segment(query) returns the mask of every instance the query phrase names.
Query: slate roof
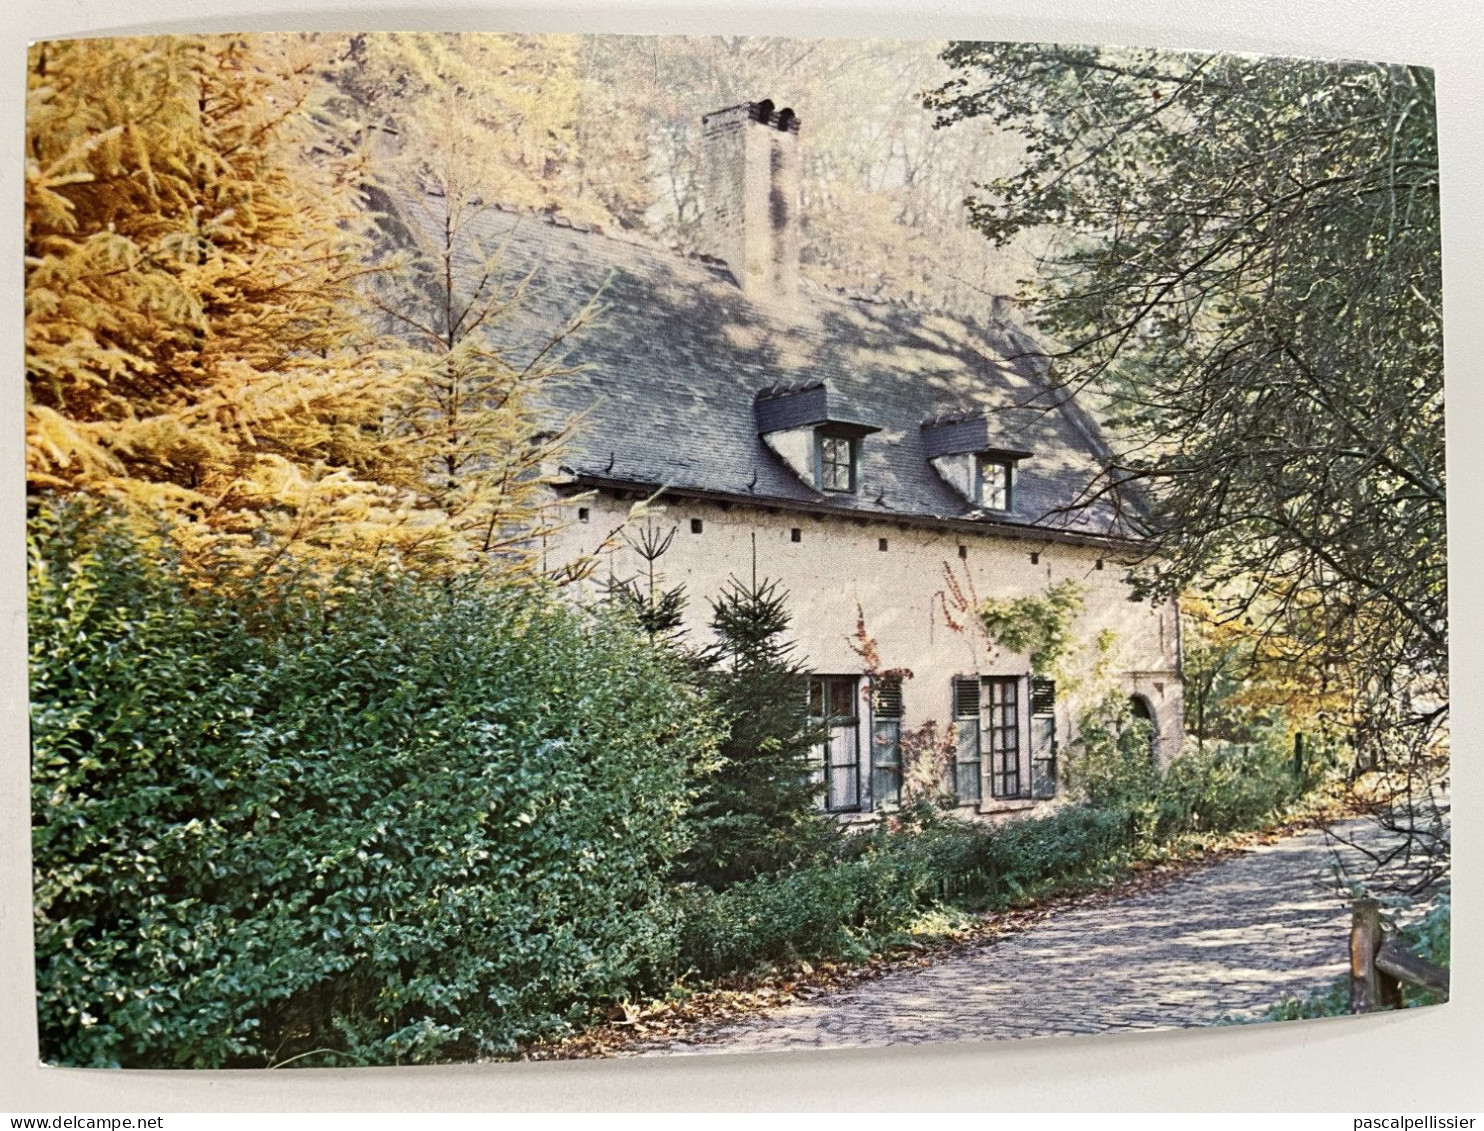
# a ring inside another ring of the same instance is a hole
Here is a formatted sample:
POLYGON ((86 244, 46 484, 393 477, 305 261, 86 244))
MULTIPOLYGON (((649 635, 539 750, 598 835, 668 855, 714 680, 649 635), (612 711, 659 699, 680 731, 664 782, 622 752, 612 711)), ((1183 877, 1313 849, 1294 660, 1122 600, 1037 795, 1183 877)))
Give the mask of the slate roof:
POLYGON ((546 384, 544 399, 555 420, 577 418, 561 462, 577 484, 637 488, 890 519, 964 523, 1006 533, 1128 537, 1111 504, 1076 507, 1107 454, 1093 421, 1064 392, 1050 389, 1033 339, 1005 319, 978 322, 925 309, 848 296, 805 284, 787 304, 758 304, 744 295, 723 263, 608 235, 547 216, 489 208, 475 226, 486 248, 499 248, 501 270, 512 280, 523 280, 523 298, 494 331, 517 354, 541 348, 575 314, 596 299, 596 317, 561 345, 570 373, 546 384), (806 387, 822 380, 848 417, 880 428, 862 441, 857 494, 823 493, 804 483, 759 437, 753 410, 758 392, 782 386, 806 387), (988 417, 989 434, 1030 455, 1017 464, 1013 516, 992 515, 976 508, 940 479, 924 452, 922 424, 982 413, 988 417))

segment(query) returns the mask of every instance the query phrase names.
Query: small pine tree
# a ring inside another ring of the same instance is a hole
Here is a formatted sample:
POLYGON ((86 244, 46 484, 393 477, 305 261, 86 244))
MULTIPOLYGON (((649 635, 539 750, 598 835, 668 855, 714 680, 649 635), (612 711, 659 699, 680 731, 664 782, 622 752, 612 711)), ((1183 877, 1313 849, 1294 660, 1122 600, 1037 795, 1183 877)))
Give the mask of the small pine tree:
POLYGON ((678 648, 683 622, 686 597, 683 585, 668 589, 652 589, 646 592, 637 581, 612 580, 606 585, 607 599, 632 614, 641 629, 652 641, 661 642, 678 648))
POLYGON ((680 652, 686 651, 681 641, 687 599, 683 584, 667 590, 661 586, 662 575, 657 565, 672 546, 677 528, 672 526, 667 532, 649 520, 642 529, 621 531, 622 540, 646 563, 642 576, 624 580, 610 577, 607 584, 607 597, 610 602, 630 613, 651 641, 661 642, 680 652))
MULTIPOLYGON (((458 558, 492 576, 523 582, 538 574, 541 541, 560 527, 546 487, 567 433, 539 403, 542 384, 565 374, 569 338, 582 332, 599 310, 593 301, 574 308, 565 323, 513 345, 490 332, 522 309, 524 281, 502 254, 503 238, 490 233, 497 202, 509 203, 499 153, 490 150, 488 137, 453 109, 427 102, 427 116, 399 126, 400 150, 381 157, 367 197, 381 210, 376 270, 369 274, 363 291, 376 316, 383 365, 402 375, 398 395, 389 402, 382 425, 418 467, 419 504, 438 515, 456 538, 458 558)), ((443 37, 412 37, 402 47, 435 46, 443 37)))
POLYGON ((705 654, 703 679, 725 731, 718 762, 701 778, 694 813, 698 840, 684 864, 686 877, 717 887, 797 865, 836 835, 835 827, 818 809, 820 786, 811 776, 816 746, 825 738, 821 724, 808 713, 808 671, 793 659, 794 645, 786 637, 791 618, 786 606, 787 594, 772 581, 746 583, 733 579, 712 606, 712 626, 719 640, 705 654))

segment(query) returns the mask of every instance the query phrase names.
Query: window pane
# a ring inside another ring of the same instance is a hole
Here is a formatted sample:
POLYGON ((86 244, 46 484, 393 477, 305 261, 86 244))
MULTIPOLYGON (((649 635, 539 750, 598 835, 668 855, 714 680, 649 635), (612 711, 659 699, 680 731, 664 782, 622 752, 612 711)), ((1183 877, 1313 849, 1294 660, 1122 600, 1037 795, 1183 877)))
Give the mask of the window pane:
POLYGON ((829 740, 827 774, 828 791, 827 804, 831 810, 857 809, 859 802, 858 782, 859 765, 856 728, 852 725, 833 729, 829 740))
POLYGON ((990 767, 993 793, 998 798, 1021 797, 1018 721, 1018 681, 1011 679, 988 680, 988 696, 990 725, 989 744, 990 767))
POLYGON ((1003 510, 1008 509, 1010 470, 1009 464, 999 461, 983 460, 980 465, 980 503, 986 508, 1003 510))
POLYGON ((853 470, 853 440, 846 438, 825 436, 820 439, 820 484, 823 489, 848 492, 854 489, 852 474, 853 470))
POLYGON ((854 717, 857 713, 855 694, 855 681, 848 679, 829 680, 829 695, 830 715, 836 717, 854 717))
POLYGON ((860 763, 857 692, 858 680, 854 677, 838 677, 823 676, 810 678, 810 709, 813 717, 829 721, 829 737, 816 749, 817 781, 822 785, 823 803, 827 810, 858 810, 861 804, 860 763))

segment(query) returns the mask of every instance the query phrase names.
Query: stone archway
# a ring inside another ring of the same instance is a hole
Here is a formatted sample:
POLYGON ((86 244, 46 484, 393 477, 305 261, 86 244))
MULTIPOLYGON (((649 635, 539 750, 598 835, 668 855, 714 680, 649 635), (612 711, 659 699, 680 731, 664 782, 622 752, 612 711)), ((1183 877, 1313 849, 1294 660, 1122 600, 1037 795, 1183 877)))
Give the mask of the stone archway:
POLYGON ((1159 722, 1153 707, 1148 698, 1141 694, 1136 693, 1129 696, 1130 711, 1133 718, 1147 723, 1149 727, 1149 755, 1151 763, 1157 763, 1159 754, 1159 722))

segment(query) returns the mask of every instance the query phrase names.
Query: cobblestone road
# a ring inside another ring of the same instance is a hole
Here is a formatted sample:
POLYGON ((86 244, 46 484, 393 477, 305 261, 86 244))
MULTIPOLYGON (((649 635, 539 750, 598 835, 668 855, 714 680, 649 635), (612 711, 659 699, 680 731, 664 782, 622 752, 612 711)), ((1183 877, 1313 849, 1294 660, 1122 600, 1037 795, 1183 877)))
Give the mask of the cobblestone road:
MULTIPOLYGON (((1063 911, 1021 933, 918 970, 899 972, 761 1017, 712 1029, 685 1040, 647 1046, 642 1055, 780 1050, 804 1047, 864 1047, 946 1041, 969 1041, 1208 1025, 1225 1016, 1255 1016, 1283 997, 1323 988, 1346 969, 1349 901, 1336 890, 1332 846, 1316 831, 1251 850, 1114 905, 1063 911)), ((1351 823, 1340 830, 1348 836, 1368 836, 1365 825, 1351 823)))

